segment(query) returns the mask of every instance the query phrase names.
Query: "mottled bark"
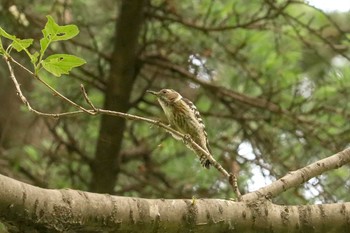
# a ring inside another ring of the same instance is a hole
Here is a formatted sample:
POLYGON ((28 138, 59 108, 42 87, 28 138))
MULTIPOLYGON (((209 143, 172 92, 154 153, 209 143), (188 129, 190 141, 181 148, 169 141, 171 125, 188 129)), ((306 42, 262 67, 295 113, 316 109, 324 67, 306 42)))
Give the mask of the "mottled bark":
POLYGON ((200 199, 196 200, 180 199, 150 199, 121 197, 70 190, 54 190, 44 189, 29 185, 4 176, 0 176, 0 219, 8 226, 13 225, 21 232, 139 232, 145 233, 150 232, 240 232, 347 232, 350 226, 350 203, 296 206, 280 206, 267 201, 243 202, 236 202, 228 200, 212 199, 200 199))
MULTIPOLYGON (((116 37, 114 45, 114 51, 112 55, 111 68, 107 86, 107 90, 105 96, 104 109, 126 112, 130 109, 129 101, 133 85, 137 74, 136 69, 137 42, 140 29, 143 22, 143 15, 145 0, 123 0, 121 6, 120 12, 116 26, 116 37)), ((104 115, 101 119, 101 125, 95 154, 95 158, 92 164, 92 178, 90 186, 91 191, 102 193, 112 193, 115 185, 119 168, 120 156, 119 156, 121 148, 125 126, 125 119, 104 115)))

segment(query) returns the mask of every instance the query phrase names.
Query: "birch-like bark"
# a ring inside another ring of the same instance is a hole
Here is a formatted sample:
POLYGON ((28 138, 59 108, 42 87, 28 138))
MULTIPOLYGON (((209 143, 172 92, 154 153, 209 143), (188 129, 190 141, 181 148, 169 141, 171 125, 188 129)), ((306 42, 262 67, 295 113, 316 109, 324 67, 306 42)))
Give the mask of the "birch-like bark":
POLYGON ((133 198, 91 193, 67 189, 62 190, 44 189, 29 185, 4 176, 0 175, 0 219, 7 225, 15 226, 22 232, 141 232, 225 232, 346 232, 350 227, 350 203, 297 206, 280 206, 267 201, 241 202, 236 202, 228 200, 213 199, 175 200, 133 198))

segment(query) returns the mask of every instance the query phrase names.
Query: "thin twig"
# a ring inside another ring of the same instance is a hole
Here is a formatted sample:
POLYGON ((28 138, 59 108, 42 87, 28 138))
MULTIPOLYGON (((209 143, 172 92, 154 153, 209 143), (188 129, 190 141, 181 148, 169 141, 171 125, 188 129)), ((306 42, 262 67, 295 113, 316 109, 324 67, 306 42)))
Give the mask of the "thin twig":
POLYGON ((168 132, 175 138, 182 138, 185 144, 189 146, 189 148, 193 150, 198 154, 205 154, 207 158, 216 169, 227 178, 237 198, 240 199, 241 195, 238 188, 237 181, 236 177, 232 174, 228 173, 213 157, 213 156, 196 143, 189 135, 185 135, 181 133, 167 125, 159 121, 135 115, 119 112, 109 110, 101 109, 95 107, 92 102, 89 98, 83 85, 80 86, 85 100, 90 106, 92 109, 87 109, 69 99, 60 93, 39 77, 22 65, 10 57, 5 57, 6 62, 10 71, 11 77, 16 87, 17 92, 19 95, 23 103, 27 106, 29 110, 34 112, 39 115, 57 118, 61 116, 65 116, 70 115, 81 113, 86 113, 92 115, 102 114, 120 117, 130 120, 144 121, 151 124, 156 125, 164 129, 168 132), (80 110, 76 111, 55 114, 47 113, 40 112, 32 108, 26 98, 23 94, 18 83, 11 65, 10 62, 13 62, 28 72, 47 87, 56 95, 73 106, 80 110))
POLYGON ((197 155, 204 154, 205 154, 207 158, 214 167, 227 178, 229 183, 232 187, 235 194, 238 199, 240 200, 241 196, 240 192, 238 188, 237 179, 235 175, 231 173, 229 173, 215 160, 213 156, 196 143, 189 135, 185 135, 181 134, 183 135, 175 135, 180 137, 183 138, 185 144, 190 146, 190 149, 193 149, 197 155))
POLYGON ((212 155, 205 150, 200 146, 188 135, 183 134, 167 125, 159 121, 146 118, 134 115, 102 109, 97 109, 97 112, 103 114, 121 117, 131 120, 138 120, 147 122, 160 127, 164 129, 168 132, 175 138, 182 138, 185 144, 189 145, 190 149, 194 150, 196 154, 206 154, 207 158, 216 169, 228 179, 228 181, 232 187, 235 194, 239 200, 241 196, 238 186, 236 177, 232 174, 229 173, 214 159, 212 155))
MULTIPOLYGON (((25 104, 29 111, 33 112, 41 116, 49 117, 58 118, 62 116, 74 115, 80 113, 82 113, 82 111, 76 111, 60 113, 45 113, 37 110, 32 107, 25 96, 24 96, 22 91, 21 90, 20 85, 17 80, 15 76, 14 71, 12 67, 10 62, 13 62, 18 63, 11 58, 12 57, 5 56, 4 58, 8 67, 10 74, 10 76, 15 86, 17 94, 20 98, 23 103, 25 104)), ((33 73, 31 71, 26 68, 22 66, 21 67, 23 68, 31 73, 33 73)))
POLYGON ((96 114, 98 111, 98 109, 97 109, 89 98, 87 94, 86 90, 83 84, 80 85, 81 89, 81 90, 83 94, 85 100, 91 107, 94 111, 95 112, 90 114, 96 114))
POLYGON ((65 101, 69 103, 75 107, 89 114, 91 114, 91 110, 88 110, 76 103, 71 100, 63 95, 55 89, 52 87, 46 82, 37 75, 36 75, 31 71, 15 60, 11 58, 10 57, 10 61, 15 63, 15 64, 19 66, 28 72, 33 76, 40 82, 46 86, 48 88, 56 95, 58 96, 65 101))

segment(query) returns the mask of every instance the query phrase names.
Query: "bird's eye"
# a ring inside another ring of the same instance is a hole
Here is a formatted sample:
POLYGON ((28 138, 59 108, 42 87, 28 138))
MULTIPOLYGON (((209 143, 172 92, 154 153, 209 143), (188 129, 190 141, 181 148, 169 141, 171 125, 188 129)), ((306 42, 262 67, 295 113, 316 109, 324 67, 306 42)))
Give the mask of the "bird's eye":
POLYGON ((162 93, 165 94, 168 92, 165 90, 163 90, 162 93))

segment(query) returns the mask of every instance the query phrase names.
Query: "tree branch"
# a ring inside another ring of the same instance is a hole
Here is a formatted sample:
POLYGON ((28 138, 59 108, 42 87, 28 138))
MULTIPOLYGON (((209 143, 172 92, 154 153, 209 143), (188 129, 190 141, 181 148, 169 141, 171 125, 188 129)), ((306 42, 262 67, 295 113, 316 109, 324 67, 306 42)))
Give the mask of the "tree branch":
POLYGON ((201 199, 197 200, 181 199, 150 199, 105 195, 66 189, 57 190, 40 188, 20 182, 5 176, 0 175, 0 219, 7 225, 13 225, 26 232, 99 232, 103 231, 114 232, 141 232, 162 232, 166 229, 167 233, 178 232, 278 232, 325 232, 346 232, 349 228, 350 203, 298 206, 280 206, 267 201, 254 202, 250 203, 216 199, 201 199))
POLYGON ((326 158, 313 163, 305 167, 289 173, 283 177, 276 181, 260 189, 242 196, 242 201, 247 201, 256 200, 260 198, 267 198, 269 199, 275 197, 281 193, 293 187, 296 187, 306 182, 312 178, 322 174, 327 171, 338 168, 350 162, 350 148, 348 148, 336 154, 326 158))
POLYGON ((237 179, 234 175, 229 173, 215 160, 211 154, 206 151, 201 147, 192 139, 187 135, 181 133, 167 125, 159 121, 150 119, 143 117, 125 113, 114 111, 96 108, 92 102, 89 98, 83 85, 80 86, 82 92, 85 100, 92 109, 92 110, 87 109, 74 102, 63 95, 52 87, 42 79, 34 75, 34 73, 29 70, 21 64, 16 61, 10 57, 6 57, 5 59, 9 69, 11 77, 15 85, 17 91, 23 103, 27 106, 29 110, 34 112, 39 115, 49 117, 56 117, 72 115, 79 113, 86 113, 91 115, 95 115, 100 114, 120 117, 125 119, 132 120, 143 121, 160 127, 164 129, 168 132, 175 138, 182 138, 185 144, 197 154, 205 154, 213 166, 222 174, 226 177, 229 183, 232 187, 235 194, 238 199, 240 199, 241 195, 238 188, 237 179), (16 78, 12 67, 10 61, 15 63, 35 77, 48 88, 52 92, 57 96, 80 110, 76 111, 62 113, 46 113, 40 112, 32 108, 25 96, 23 94, 16 78))

